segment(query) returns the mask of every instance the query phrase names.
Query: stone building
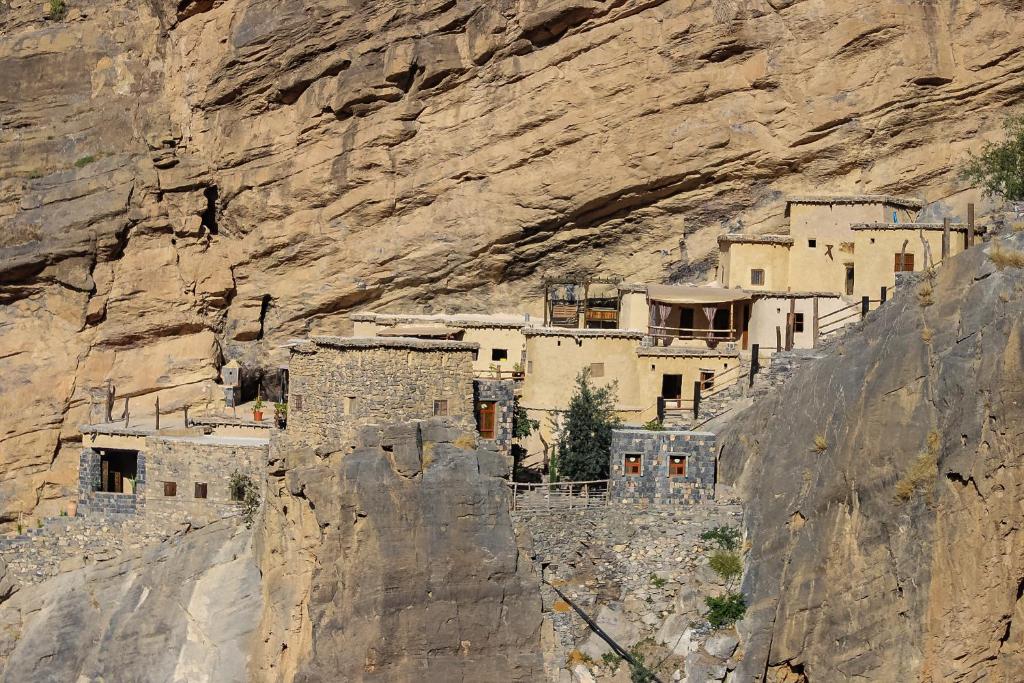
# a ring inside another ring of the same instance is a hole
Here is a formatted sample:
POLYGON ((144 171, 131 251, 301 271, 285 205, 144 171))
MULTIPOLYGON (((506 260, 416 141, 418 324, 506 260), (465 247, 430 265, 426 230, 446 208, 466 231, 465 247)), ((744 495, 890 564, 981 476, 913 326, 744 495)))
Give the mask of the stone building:
POLYGON ((289 368, 289 414, 287 431, 290 437, 312 443, 353 442, 358 427, 371 423, 382 424, 438 417, 449 417, 469 423, 474 417, 473 354, 479 348, 477 344, 463 341, 380 337, 360 338, 315 337, 292 346, 289 368))
POLYGON ((83 445, 79 466, 79 514, 84 516, 105 515, 141 515, 159 525, 187 519, 208 521, 236 514, 238 493, 232 489, 232 477, 235 471, 258 482, 261 478, 269 447, 265 429, 262 436, 236 436, 215 434, 210 426, 161 430, 104 426, 83 426, 83 445))
POLYGON ((709 433, 680 431, 655 431, 631 429, 613 431, 610 461, 610 495, 613 500, 630 503, 669 504, 691 504, 714 498, 715 476, 715 436, 709 433))

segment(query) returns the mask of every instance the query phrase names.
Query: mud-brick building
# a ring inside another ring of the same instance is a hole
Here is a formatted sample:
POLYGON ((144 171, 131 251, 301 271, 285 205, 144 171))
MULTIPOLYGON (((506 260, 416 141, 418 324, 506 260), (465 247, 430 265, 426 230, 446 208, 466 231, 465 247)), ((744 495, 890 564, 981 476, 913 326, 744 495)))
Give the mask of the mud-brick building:
POLYGON ((484 380, 475 388, 473 359, 479 349, 476 342, 398 337, 349 338, 319 336, 291 345, 288 437, 311 443, 355 443, 357 428, 370 424, 385 424, 437 417, 446 417, 470 426, 475 422, 484 441, 490 441, 501 450, 507 450, 510 440, 513 393, 509 382, 484 380))
POLYGON ((249 435, 219 434, 208 425, 162 430, 101 425, 83 427, 83 447, 79 464, 79 513, 85 516, 102 515, 141 515, 157 525, 186 519, 208 521, 237 514, 239 493, 231 486, 234 472, 260 482, 269 447, 268 430, 252 428, 249 435))
POLYGON ((610 492, 612 499, 633 504, 691 504, 714 498, 715 474, 715 435, 710 433, 682 431, 653 431, 637 429, 614 430, 610 458, 610 492))

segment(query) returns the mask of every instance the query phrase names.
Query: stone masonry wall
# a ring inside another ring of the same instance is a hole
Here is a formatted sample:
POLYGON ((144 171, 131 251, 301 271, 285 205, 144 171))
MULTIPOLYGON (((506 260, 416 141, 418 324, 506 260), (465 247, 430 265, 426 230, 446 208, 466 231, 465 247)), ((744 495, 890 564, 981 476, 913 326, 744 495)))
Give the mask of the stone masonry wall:
POLYGON ((614 430, 612 442, 610 470, 612 498, 623 502, 663 504, 691 504, 714 497, 715 471, 715 436, 709 433, 673 431, 614 430), (672 455, 686 455, 686 476, 669 476, 669 462, 672 455), (624 459, 627 454, 641 454, 641 475, 625 475, 624 459))
POLYGON ((477 345, 461 342, 402 341, 379 339, 317 338, 293 350, 290 362, 289 421, 287 429, 289 436, 312 443, 351 442, 359 426, 370 423, 397 422, 434 417, 434 400, 447 400, 449 417, 469 423, 473 417, 473 384, 472 353, 477 345))
POLYGON ((512 442, 512 426, 515 396, 515 380, 478 379, 474 381, 476 401, 495 401, 495 439, 491 440, 502 455, 509 456, 512 442))
POLYGON ((80 456, 79 473, 79 509, 81 514, 100 514, 105 515, 134 514, 143 510, 145 505, 146 459, 143 452, 139 452, 137 459, 137 476, 135 482, 135 492, 130 494, 105 492, 99 491, 101 480, 101 456, 98 450, 84 447, 80 456))
POLYGON ((222 437, 160 437, 147 439, 146 451, 147 465, 147 481, 143 490, 147 517, 162 516, 175 520, 187 517, 207 521, 236 514, 239 505, 231 500, 230 481, 235 469, 259 482, 268 450, 267 442, 257 439, 222 437), (206 499, 195 497, 195 483, 207 483, 206 499), (176 496, 164 496, 164 482, 176 482, 176 496))

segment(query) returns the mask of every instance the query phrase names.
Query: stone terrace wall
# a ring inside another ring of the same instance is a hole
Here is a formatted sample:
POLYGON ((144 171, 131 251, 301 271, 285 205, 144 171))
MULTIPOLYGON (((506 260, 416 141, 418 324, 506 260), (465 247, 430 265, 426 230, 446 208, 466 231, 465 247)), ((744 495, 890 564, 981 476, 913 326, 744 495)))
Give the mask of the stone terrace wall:
POLYGON ((293 349, 290 362, 289 421, 287 429, 289 436, 312 443, 344 442, 352 440, 358 427, 372 422, 383 423, 430 418, 434 415, 434 400, 448 400, 448 416, 470 423, 473 415, 473 380, 472 357, 478 345, 462 342, 375 338, 336 338, 318 337, 293 349))
POLYGON ((690 504, 714 497, 715 471, 715 436, 709 433, 673 431, 614 430, 612 441, 610 471, 612 499, 633 503, 669 503, 690 504), (625 475, 623 459, 626 454, 640 454, 642 458, 641 475, 625 475), (686 455, 686 476, 668 476, 670 455, 686 455))

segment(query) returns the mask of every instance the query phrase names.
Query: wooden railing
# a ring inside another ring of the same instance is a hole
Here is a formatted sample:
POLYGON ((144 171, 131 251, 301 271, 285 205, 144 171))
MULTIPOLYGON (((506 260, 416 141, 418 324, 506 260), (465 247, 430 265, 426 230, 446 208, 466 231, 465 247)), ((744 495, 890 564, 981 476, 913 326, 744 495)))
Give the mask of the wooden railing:
POLYGON ((525 372, 521 370, 507 370, 494 368, 496 369, 478 370, 474 370, 474 378, 481 379, 507 379, 520 380, 524 379, 525 372))
POLYGON ((582 510, 599 508, 607 506, 610 494, 610 480, 593 480, 595 481, 530 483, 516 482, 506 482, 511 490, 510 509, 515 512, 528 513, 549 513, 570 510, 582 510))
POLYGON ((709 398, 722 392, 733 386, 747 371, 741 364, 715 374, 714 376, 705 381, 701 382, 701 399, 709 398))
POLYGON ((663 326, 649 326, 648 331, 649 336, 659 339, 701 340, 736 341, 739 337, 739 331, 734 329, 690 328, 679 328, 663 326))

